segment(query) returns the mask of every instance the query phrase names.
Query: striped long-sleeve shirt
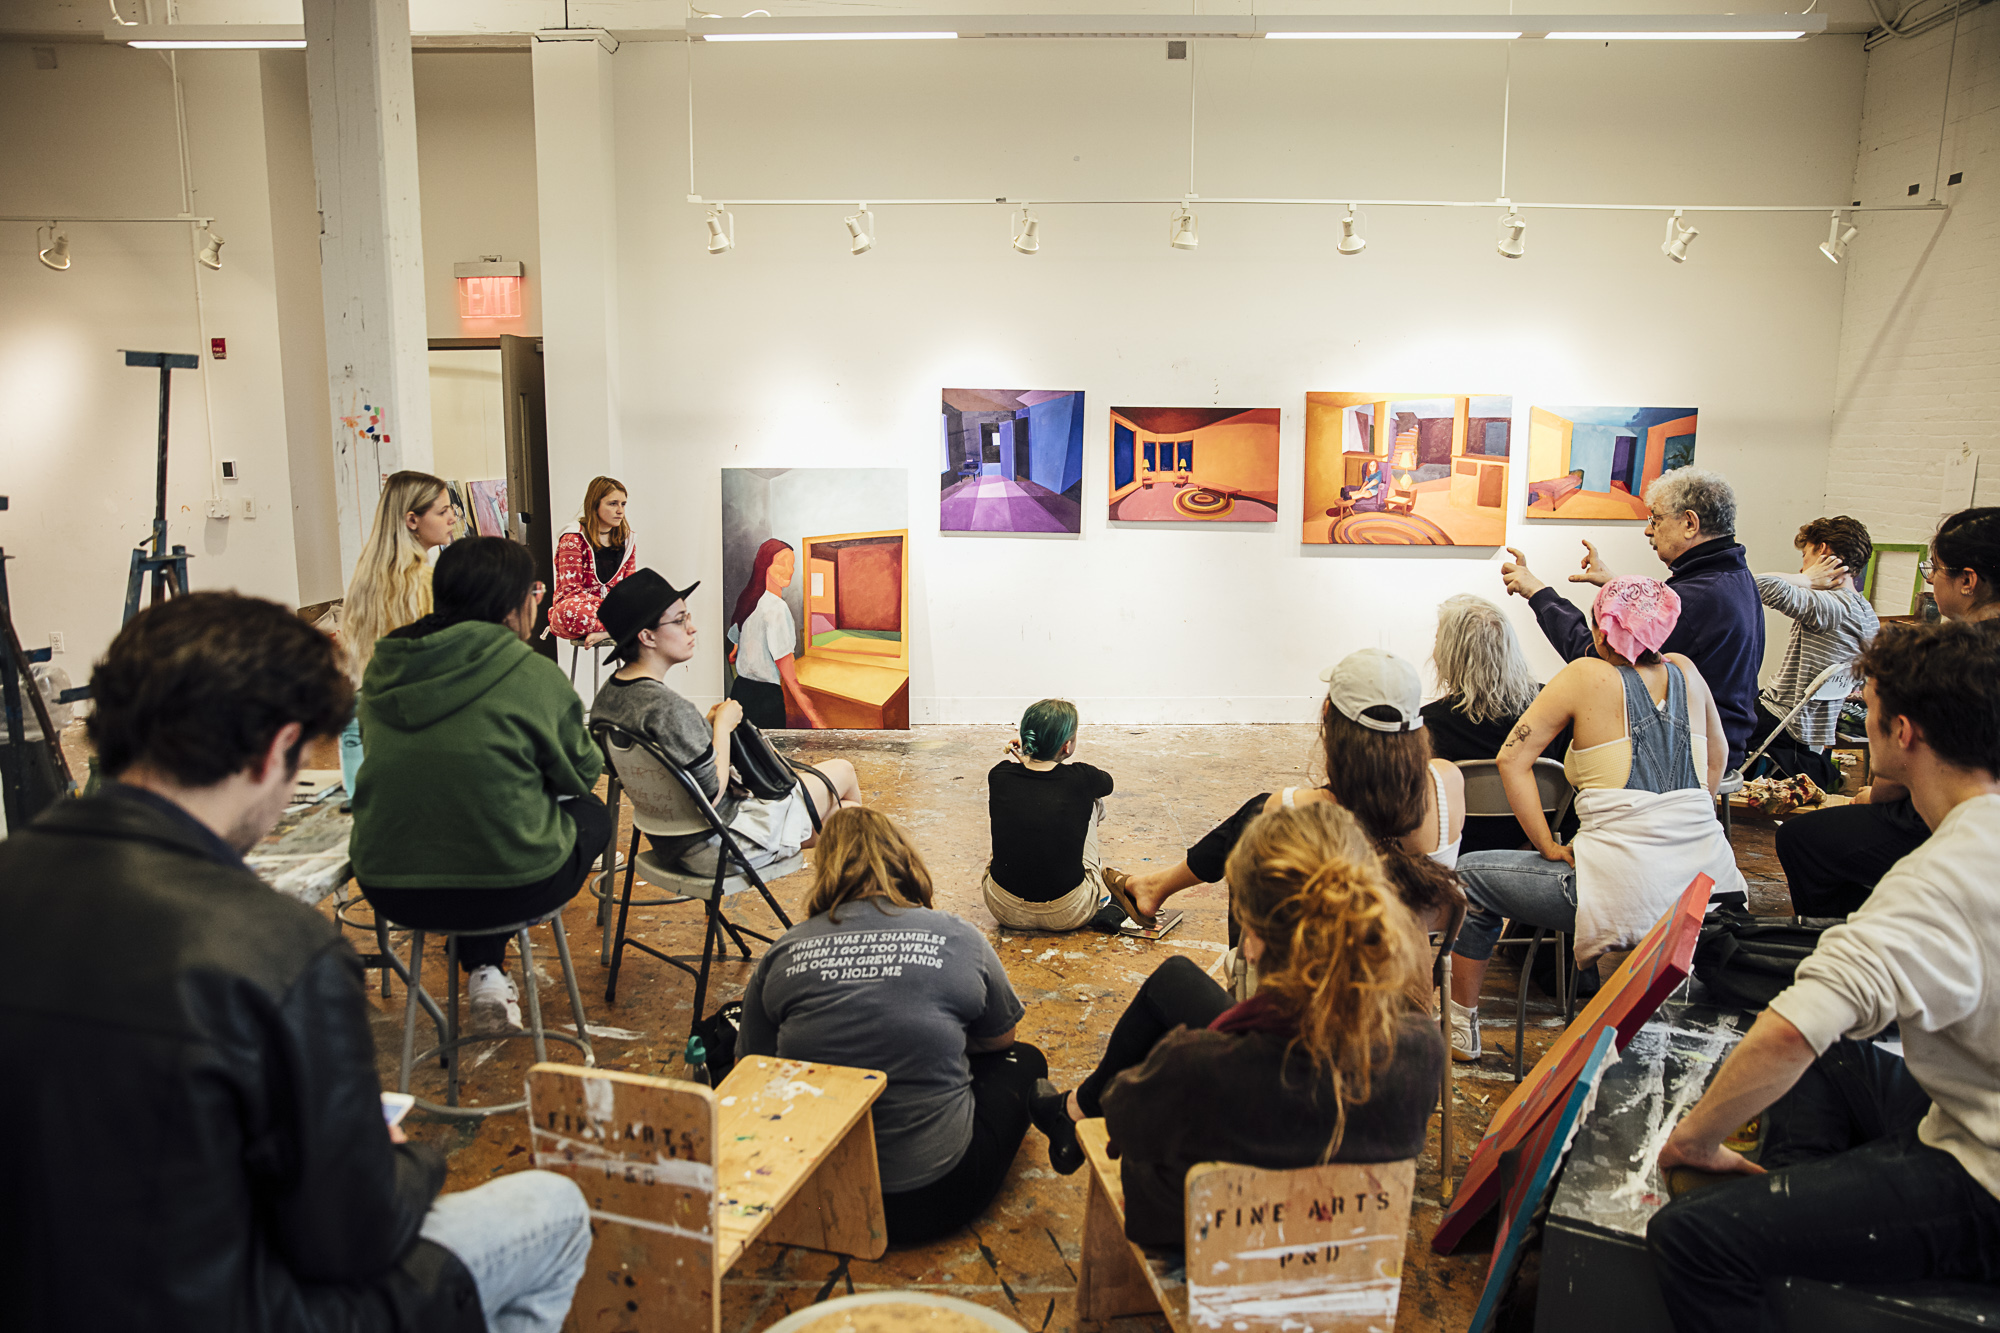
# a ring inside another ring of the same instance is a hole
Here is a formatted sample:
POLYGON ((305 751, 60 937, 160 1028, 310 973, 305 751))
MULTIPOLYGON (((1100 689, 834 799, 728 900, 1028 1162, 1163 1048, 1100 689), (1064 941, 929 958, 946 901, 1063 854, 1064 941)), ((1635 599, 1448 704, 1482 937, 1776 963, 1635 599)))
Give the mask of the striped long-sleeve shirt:
MULTIPOLYGON (((1794 621, 1783 662, 1774 681, 1761 694, 1773 712, 1781 717, 1798 703, 1813 680, 1826 667, 1856 659, 1880 629, 1877 614, 1866 599, 1851 587, 1822 592, 1797 585, 1789 575, 1760 574, 1755 577, 1761 602, 1794 621)), ((1786 729, 1799 742, 1817 750, 1834 744, 1839 713, 1846 694, 1859 684, 1858 671, 1832 677, 1786 729)))

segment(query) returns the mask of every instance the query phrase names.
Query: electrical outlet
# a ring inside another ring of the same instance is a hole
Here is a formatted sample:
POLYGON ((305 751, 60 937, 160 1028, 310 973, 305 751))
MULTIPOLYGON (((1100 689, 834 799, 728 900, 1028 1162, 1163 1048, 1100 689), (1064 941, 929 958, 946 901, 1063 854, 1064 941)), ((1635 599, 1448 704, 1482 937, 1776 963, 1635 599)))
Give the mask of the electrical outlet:
POLYGON ((52 654, 61 654, 66 653, 64 633, 59 631, 50 631, 49 636, 49 644, 52 654))
POLYGON ((254 496, 246 494, 238 497, 238 512, 243 519, 253 520, 257 517, 254 496))
POLYGON ((230 516, 229 505, 227 501, 217 498, 213 498, 206 501, 205 511, 206 517, 210 519, 227 520, 230 516))

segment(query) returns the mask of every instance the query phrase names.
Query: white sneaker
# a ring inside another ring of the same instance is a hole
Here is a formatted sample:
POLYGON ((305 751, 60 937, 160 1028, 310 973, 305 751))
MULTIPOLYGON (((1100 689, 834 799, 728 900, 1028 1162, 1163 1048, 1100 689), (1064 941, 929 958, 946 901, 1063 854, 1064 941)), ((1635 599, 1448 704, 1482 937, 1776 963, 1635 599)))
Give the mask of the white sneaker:
POLYGON ((470 1012, 469 1030, 474 1032, 491 1031, 521 1031, 523 1026, 517 987, 513 978, 500 968, 489 965, 476 968, 470 976, 467 992, 470 1012))
POLYGON ((1449 1009, 1451 1059, 1460 1062, 1478 1062, 1482 1056, 1477 1007, 1466 1008, 1447 998, 1449 1009))

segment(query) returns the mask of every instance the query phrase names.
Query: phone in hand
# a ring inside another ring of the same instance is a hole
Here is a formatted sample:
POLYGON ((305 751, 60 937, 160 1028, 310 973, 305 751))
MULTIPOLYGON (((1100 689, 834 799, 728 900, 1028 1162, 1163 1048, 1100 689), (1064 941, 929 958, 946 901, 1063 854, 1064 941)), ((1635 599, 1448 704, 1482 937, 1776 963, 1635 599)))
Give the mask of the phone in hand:
POLYGON ((392 1128, 398 1126, 413 1106, 416 1100, 412 1094, 386 1091, 380 1094, 386 1125, 392 1128))

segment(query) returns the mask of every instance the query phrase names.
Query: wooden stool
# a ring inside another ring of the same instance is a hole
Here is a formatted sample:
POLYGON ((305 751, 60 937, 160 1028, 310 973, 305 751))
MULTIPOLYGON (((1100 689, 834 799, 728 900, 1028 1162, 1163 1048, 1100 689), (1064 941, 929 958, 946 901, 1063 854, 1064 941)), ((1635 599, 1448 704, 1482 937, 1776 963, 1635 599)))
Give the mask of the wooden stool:
POLYGON ((1105 1121, 1092 1118, 1076 1127, 1091 1167, 1078 1286, 1078 1314, 1087 1320, 1161 1311, 1177 1333, 1199 1328, 1245 1333, 1391 1333, 1397 1308, 1416 1166, 1414 1159, 1378 1164, 1337 1164, 1289 1170, 1269 1170, 1224 1163, 1197 1164, 1186 1176, 1186 1258, 1150 1251, 1126 1239, 1123 1189, 1118 1164, 1109 1156, 1105 1121))
POLYGON ((886 1252, 887 1237, 870 1108, 887 1084, 880 1071, 746 1056, 716 1090, 694 1083, 556 1064, 536 1064, 527 1079, 534 1166, 573 1177, 590 1202, 595 1242, 567 1324, 579 1333, 719 1333, 721 1278, 756 1239, 874 1259, 886 1252))

